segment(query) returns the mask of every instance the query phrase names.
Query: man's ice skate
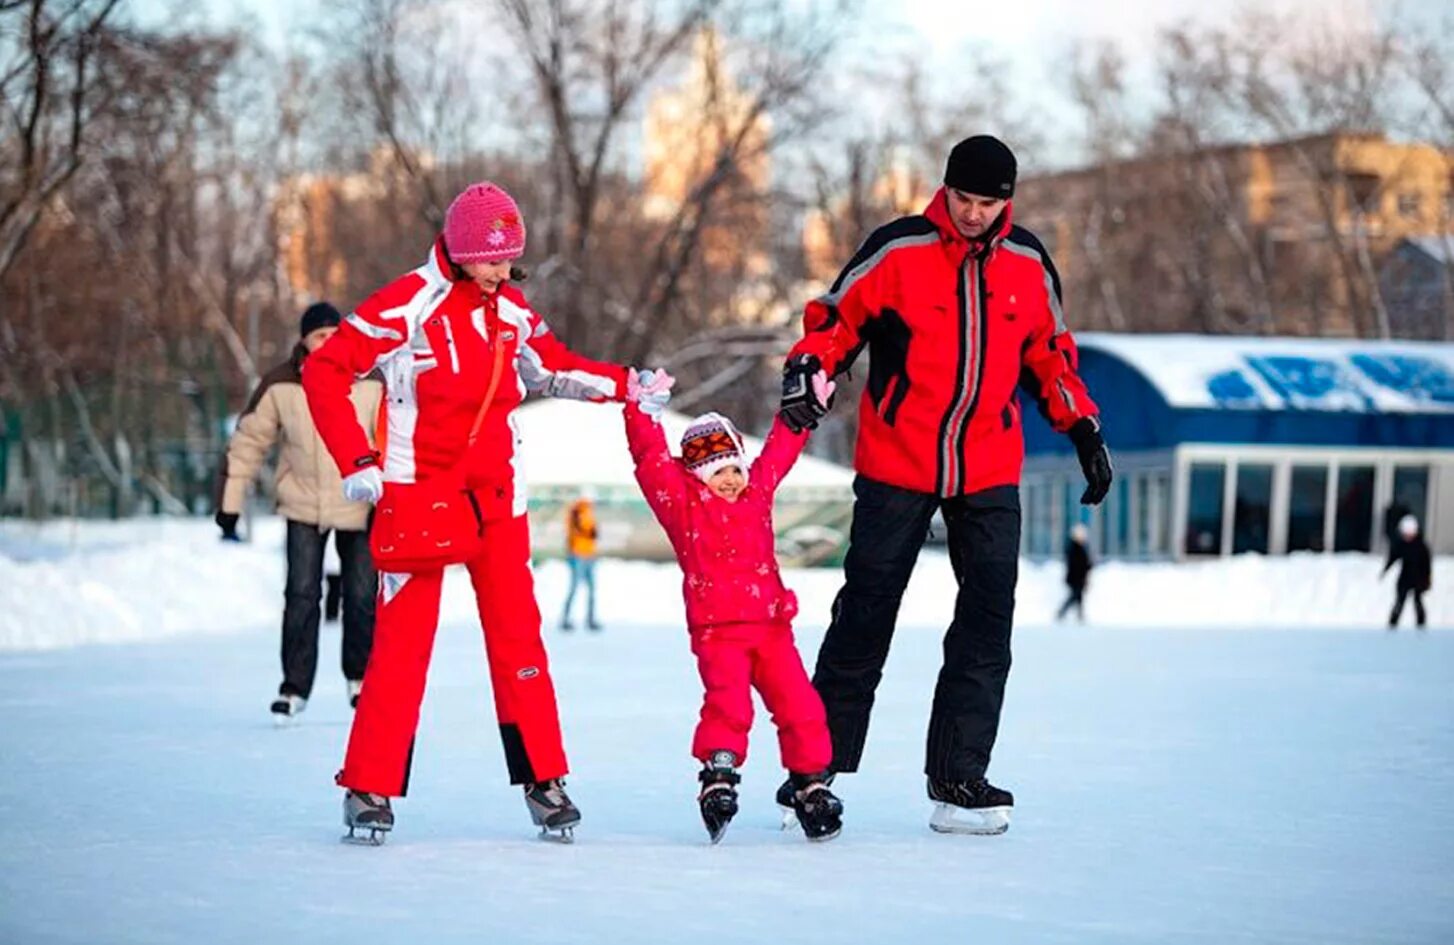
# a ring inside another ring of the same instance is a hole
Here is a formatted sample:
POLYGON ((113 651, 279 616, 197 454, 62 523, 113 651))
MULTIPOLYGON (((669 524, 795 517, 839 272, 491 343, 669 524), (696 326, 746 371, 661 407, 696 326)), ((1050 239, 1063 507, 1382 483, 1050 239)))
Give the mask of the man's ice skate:
POLYGON ((347 680, 347 692, 351 709, 356 709, 362 688, 362 680, 347 680))
POLYGON ((394 819, 389 798, 383 795, 361 792, 348 789, 344 799, 344 823, 350 832, 341 839, 348 843, 375 845, 382 845, 386 835, 393 827, 394 819), (355 831, 365 831, 361 835, 355 831))
POLYGON ((828 789, 835 775, 828 773, 806 775, 793 773, 779 788, 776 797, 777 802, 784 811, 783 830, 791 829, 795 824, 801 826, 807 839, 816 842, 831 840, 841 833, 842 802, 828 789))
POLYGON ((541 830, 541 838, 567 843, 573 842, 573 830, 581 818, 580 812, 572 803, 564 790, 564 782, 560 779, 552 779, 525 786, 525 799, 533 821, 541 830))
POLYGON ((713 845, 718 843, 738 810, 738 799, 736 787, 741 778, 735 771, 736 757, 731 751, 716 751, 698 775, 702 786, 698 799, 702 817, 713 845))
POLYGON ((928 796, 936 805, 930 821, 931 830, 942 833, 996 835, 1007 831, 1014 802, 1012 794, 992 785, 984 778, 968 781, 942 781, 932 778, 928 780, 928 796))
POLYGON ((271 704, 270 708, 275 724, 281 727, 289 724, 305 709, 307 700, 295 694, 279 694, 271 704))

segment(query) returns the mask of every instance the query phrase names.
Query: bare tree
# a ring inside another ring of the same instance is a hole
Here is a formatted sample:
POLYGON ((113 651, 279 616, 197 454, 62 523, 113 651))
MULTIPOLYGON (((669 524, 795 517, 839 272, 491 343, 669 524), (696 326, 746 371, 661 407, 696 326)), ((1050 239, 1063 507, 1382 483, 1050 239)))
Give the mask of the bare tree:
POLYGON ((19 30, 6 22, 0 30, 0 44, 18 43, 18 49, 6 49, 0 67, 0 97, 5 105, 4 130, 0 134, 0 278, 7 272, 47 206, 81 167, 90 142, 86 127, 99 90, 95 51, 101 33, 119 0, 72 0, 66 3, 31 0, 27 3, 11 2, 0 8, 0 18, 23 17, 19 30))

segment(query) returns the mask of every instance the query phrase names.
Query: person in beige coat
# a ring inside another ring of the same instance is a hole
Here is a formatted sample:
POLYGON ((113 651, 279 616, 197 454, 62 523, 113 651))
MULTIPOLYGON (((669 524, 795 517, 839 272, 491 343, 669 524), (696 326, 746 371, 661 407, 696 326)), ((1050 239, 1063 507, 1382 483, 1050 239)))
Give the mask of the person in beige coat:
MULTIPOLYGON (((369 504, 343 499, 340 473, 317 432, 301 384, 302 361, 334 333, 341 320, 340 312, 327 303, 315 303, 303 313, 300 328, 301 339, 288 360, 266 373, 239 418, 224 459, 216 519, 225 539, 236 540, 236 526, 249 486, 275 443, 281 447, 275 478, 278 509, 287 521, 287 570, 281 651, 283 680, 271 709, 280 723, 302 712, 313 686, 317 666, 323 557, 329 533, 333 531, 342 568, 343 625, 341 661, 351 703, 355 706, 372 644, 377 580, 368 545, 369 504)), ((367 377, 355 383, 351 395, 361 426, 371 433, 376 429, 383 384, 367 377)))

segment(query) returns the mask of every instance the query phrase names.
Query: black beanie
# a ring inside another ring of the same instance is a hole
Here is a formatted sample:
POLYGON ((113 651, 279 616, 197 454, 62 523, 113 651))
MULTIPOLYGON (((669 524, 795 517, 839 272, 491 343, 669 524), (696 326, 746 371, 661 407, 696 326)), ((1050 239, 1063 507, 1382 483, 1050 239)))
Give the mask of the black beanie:
POLYGON ((300 337, 305 337, 317 329, 328 327, 337 327, 342 322, 342 316, 336 308, 327 302, 320 302, 310 305, 302 314, 300 322, 300 337))
POLYGON ((945 185, 965 193, 1000 199, 1010 199, 1013 195, 1017 169, 1016 160, 1011 150, 1001 141, 991 135, 976 135, 963 140, 954 146, 948 158, 944 179, 945 185))

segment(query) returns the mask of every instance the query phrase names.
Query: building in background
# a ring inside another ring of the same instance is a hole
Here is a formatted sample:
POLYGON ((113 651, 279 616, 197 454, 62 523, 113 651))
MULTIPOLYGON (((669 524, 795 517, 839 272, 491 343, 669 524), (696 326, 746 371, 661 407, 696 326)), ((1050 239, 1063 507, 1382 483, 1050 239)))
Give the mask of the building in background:
POLYGON ((657 91, 648 101, 643 129, 643 212, 647 218, 665 223, 682 214, 697 213, 698 190, 711 183, 713 208, 701 235, 699 261, 708 269, 730 275, 739 283, 733 303, 722 312, 724 323, 758 322, 781 314, 763 305, 766 284, 773 271, 767 203, 759 198, 771 184, 771 116, 758 108, 756 99, 738 83, 728 66, 722 39, 715 29, 705 28, 696 37, 688 71, 680 84, 657 91))
POLYGON ((1383 261, 1379 275, 1383 296, 1388 308, 1393 336, 1401 338, 1454 341, 1454 259, 1454 232, 1440 236, 1407 237, 1399 242, 1383 261))
MULTIPOLYGON (((1024 177, 1016 191, 1017 217, 1039 235, 1053 254, 1078 325, 1116 330, 1161 330, 1370 337, 1416 331, 1396 308, 1397 289, 1379 278, 1381 264, 1403 240, 1454 235, 1454 155, 1431 144, 1393 141, 1382 134, 1339 132, 1276 142, 1188 150, 1165 147, 1159 154, 1066 172, 1024 177)), ((1439 314, 1446 332, 1454 316, 1447 307, 1439 314)))
POLYGON ((1092 513, 1077 504, 1084 483, 1066 439, 1050 431, 1032 404, 1022 403, 1027 451, 1022 496, 1025 553, 1040 557, 1057 555, 1070 526, 1083 518, 1090 526, 1093 552, 1102 557, 1153 558, 1333 551, 1383 552, 1390 509, 1416 515, 1434 552, 1454 553, 1454 344, 1172 335, 1118 335, 1080 333, 1080 372, 1101 407, 1118 477, 1105 503, 1092 513))
MULTIPOLYGON (((830 199, 825 206, 811 207, 803 217, 802 238, 805 277, 815 287, 805 297, 817 296, 834 280, 856 249, 875 228, 898 217, 922 212, 939 186, 939 180, 926 172, 907 146, 896 145, 889 148, 882 168, 860 194, 841 194, 830 199)), ((850 180, 858 176, 854 169, 850 169, 850 180)))

